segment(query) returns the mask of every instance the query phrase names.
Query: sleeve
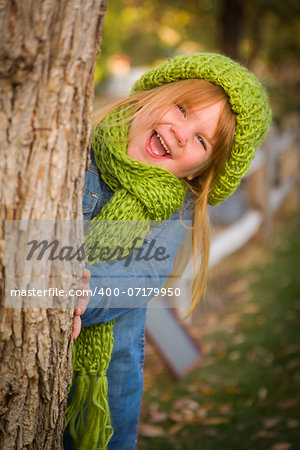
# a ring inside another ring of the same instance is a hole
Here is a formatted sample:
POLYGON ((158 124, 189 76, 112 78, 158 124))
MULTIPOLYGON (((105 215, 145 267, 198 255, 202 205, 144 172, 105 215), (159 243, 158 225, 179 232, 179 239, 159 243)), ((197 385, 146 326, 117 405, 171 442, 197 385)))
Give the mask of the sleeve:
POLYGON ((92 293, 87 310, 82 316, 82 323, 84 327, 97 323, 110 321, 132 308, 145 308, 148 302, 163 286, 166 280, 172 271, 175 257, 181 246, 186 234, 187 228, 191 226, 192 220, 192 209, 189 201, 189 206, 184 206, 182 211, 176 213, 168 220, 157 226, 152 227, 142 246, 125 259, 108 261, 104 263, 99 263, 93 266, 86 266, 91 272, 90 288, 92 293))

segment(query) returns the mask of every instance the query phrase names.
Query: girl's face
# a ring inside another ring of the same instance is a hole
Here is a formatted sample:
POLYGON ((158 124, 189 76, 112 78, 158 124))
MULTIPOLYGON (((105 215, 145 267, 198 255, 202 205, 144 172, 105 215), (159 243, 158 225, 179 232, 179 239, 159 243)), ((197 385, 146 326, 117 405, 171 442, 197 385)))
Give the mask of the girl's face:
POLYGON ((133 120, 130 128, 129 135, 128 156, 138 161, 164 168, 175 175, 178 178, 187 178, 191 179, 198 174, 201 169, 210 157, 213 150, 212 145, 213 138, 217 129, 222 103, 220 102, 204 107, 201 109, 190 108, 183 103, 181 104, 174 104, 165 112, 158 115, 159 119, 154 120, 149 115, 140 113, 133 120))

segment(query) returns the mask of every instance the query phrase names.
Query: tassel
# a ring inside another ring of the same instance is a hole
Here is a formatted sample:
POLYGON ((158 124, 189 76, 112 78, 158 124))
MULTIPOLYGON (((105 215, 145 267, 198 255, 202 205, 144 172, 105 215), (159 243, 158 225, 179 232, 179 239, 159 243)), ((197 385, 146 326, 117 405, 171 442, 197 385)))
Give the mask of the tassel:
POLYGON ((114 321, 107 323, 103 323, 84 328, 75 342, 73 346, 73 380, 74 392, 66 411, 66 427, 69 426, 69 431, 72 438, 75 450, 106 450, 109 441, 113 433, 108 402, 108 387, 106 374, 113 347, 113 327, 114 321))

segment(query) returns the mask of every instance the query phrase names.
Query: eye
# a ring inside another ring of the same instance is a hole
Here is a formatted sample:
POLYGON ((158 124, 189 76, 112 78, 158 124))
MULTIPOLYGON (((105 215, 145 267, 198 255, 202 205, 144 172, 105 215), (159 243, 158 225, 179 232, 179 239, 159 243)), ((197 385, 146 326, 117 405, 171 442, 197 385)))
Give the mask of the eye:
POLYGON ((196 135, 196 137, 199 142, 203 147, 205 150, 205 151, 207 150, 206 145, 203 139, 200 135, 196 135))
POLYGON ((186 111, 185 110, 181 105, 177 104, 178 109, 180 110, 184 117, 186 117, 186 111))

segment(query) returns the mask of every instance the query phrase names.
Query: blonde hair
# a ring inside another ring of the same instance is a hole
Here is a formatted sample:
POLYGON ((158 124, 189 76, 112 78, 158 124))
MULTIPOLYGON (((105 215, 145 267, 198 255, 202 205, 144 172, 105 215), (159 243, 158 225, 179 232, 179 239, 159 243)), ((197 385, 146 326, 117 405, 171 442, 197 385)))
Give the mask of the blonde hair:
MULTIPOLYGON (((95 111, 92 118, 95 127, 105 116, 120 107, 128 106, 128 115, 124 122, 129 122, 140 113, 147 114, 152 122, 154 115, 159 121, 159 116, 164 114, 174 103, 191 108, 200 109, 221 102, 221 110, 216 132, 213 138, 213 150, 210 157, 202 168, 200 173, 191 181, 187 181, 194 198, 194 214, 192 232, 193 274, 192 301, 187 316, 194 310, 205 288, 206 284, 210 242, 210 226, 207 208, 209 193, 218 179, 232 148, 235 130, 235 116, 231 109, 227 95, 221 87, 204 80, 196 79, 188 79, 166 84, 147 91, 139 92, 115 104, 103 111, 95 111), (200 267, 197 271, 198 259, 200 257, 200 267)), ((112 122, 104 126, 117 126, 112 113, 111 118, 112 122)))

